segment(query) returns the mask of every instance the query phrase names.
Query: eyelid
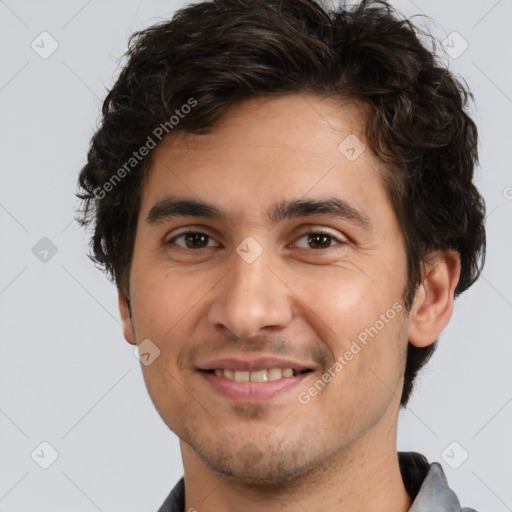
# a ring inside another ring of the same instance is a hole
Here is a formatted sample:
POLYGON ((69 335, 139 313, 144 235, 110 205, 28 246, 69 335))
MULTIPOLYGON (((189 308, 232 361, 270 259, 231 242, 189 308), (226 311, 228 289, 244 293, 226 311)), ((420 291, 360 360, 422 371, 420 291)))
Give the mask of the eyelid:
POLYGON ((175 238, 191 233, 196 234, 202 234, 207 236, 217 244, 218 244, 220 247, 221 243, 217 241, 216 236, 212 235, 210 230, 206 227, 202 226, 187 225, 176 229, 166 234, 164 238, 164 244, 171 244, 175 238))
POLYGON ((324 227, 320 225, 308 225, 297 230, 298 233, 295 238, 296 239, 308 234, 323 234, 327 235, 340 242, 349 243, 350 237, 334 229, 324 227))

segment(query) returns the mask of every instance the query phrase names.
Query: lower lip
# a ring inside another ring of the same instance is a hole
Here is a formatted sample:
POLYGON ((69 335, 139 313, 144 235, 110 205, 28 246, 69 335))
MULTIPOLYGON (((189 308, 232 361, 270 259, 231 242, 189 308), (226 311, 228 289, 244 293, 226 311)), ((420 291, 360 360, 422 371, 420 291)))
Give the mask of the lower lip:
POLYGON ((248 402, 254 402, 272 399, 278 395, 294 388, 302 381, 314 372, 310 372, 301 374, 291 377, 285 377, 274 381, 260 382, 239 382, 221 377, 218 377, 211 373, 203 371, 199 371, 200 375, 221 394, 233 400, 248 402))

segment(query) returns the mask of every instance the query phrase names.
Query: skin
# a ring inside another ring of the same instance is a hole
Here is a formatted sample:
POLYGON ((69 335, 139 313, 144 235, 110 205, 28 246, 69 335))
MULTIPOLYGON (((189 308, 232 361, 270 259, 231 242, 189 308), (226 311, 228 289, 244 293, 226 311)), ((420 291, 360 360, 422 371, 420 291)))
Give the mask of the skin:
POLYGON ((403 485, 397 460, 396 435, 407 343, 425 347, 434 342, 450 318, 460 266, 456 252, 432 252, 409 315, 403 307, 306 405, 299 402, 298 393, 307 391, 349 349, 353 340, 402 299, 406 283, 406 255, 401 231, 381 178, 386 169, 368 149, 352 162, 337 147, 351 132, 363 140, 363 113, 354 106, 314 95, 294 94, 274 98, 256 97, 230 107, 209 135, 193 135, 177 131, 168 135, 153 153, 151 168, 144 183, 129 283, 131 314, 123 291, 118 294, 126 341, 134 345, 148 338, 161 350, 158 359, 142 368, 148 391, 161 417, 180 438, 186 484, 186 510, 192 507, 199 512, 247 510, 322 510, 398 512, 408 510, 412 502, 403 485), (284 356, 314 369, 295 387, 265 402, 236 402, 215 390, 196 369, 209 357, 284 356), (352 220, 323 214, 271 222, 265 214, 279 200, 335 198, 343 199, 366 213, 372 227, 366 229, 352 220), (200 217, 172 217, 151 226, 145 221, 153 205, 170 195, 203 200, 226 210, 225 221, 200 217), (249 264, 235 250, 250 235, 264 251, 249 264), (185 237, 175 238, 187 230, 208 235, 207 244, 187 246, 185 237), (332 235, 322 247, 308 241, 308 234, 321 230, 332 235))

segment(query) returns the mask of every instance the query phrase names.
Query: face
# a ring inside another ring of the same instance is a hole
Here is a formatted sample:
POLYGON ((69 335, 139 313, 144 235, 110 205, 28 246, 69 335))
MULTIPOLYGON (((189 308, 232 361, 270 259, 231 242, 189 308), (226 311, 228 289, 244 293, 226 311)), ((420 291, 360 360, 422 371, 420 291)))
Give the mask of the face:
POLYGON ((124 311, 125 338, 132 343, 145 342, 155 360, 142 367, 147 389, 161 417, 182 440, 182 446, 210 469, 246 480, 277 482, 306 473, 343 452, 348 456, 359 445, 370 451, 393 441, 403 381, 408 321, 402 301, 406 280, 406 256, 401 232, 382 181, 383 166, 366 150, 361 153, 362 115, 355 107, 310 95, 290 95, 277 98, 253 98, 231 107, 210 135, 171 133, 154 151, 152 164, 143 188, 130 277, 131 320, 124 311))

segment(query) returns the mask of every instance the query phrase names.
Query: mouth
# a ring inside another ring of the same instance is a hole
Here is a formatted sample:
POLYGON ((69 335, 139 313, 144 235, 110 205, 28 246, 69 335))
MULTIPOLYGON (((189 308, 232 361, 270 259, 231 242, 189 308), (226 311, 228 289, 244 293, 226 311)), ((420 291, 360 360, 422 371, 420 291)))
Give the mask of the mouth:
POLYGON ((223 378, 231 381, 242 382, 270 382, 280 380, 280 379, 293 377, 314 371, 310 369, 305 369, 299 370, 291 368, 271 368, 253 371, 216 368, 217 369, 205 370, 199 370, 204 371, 219 378, 223 378))
POLYGON ((311 367, 291 361, 277 358, 262 358, 255 360, 245 360, 234 358, 211 361, 198 369, 198 373, 215 393, 231 400, 242 402, 250 402, 267 401, 292 389, 315 372, 313 365, 311 367))

